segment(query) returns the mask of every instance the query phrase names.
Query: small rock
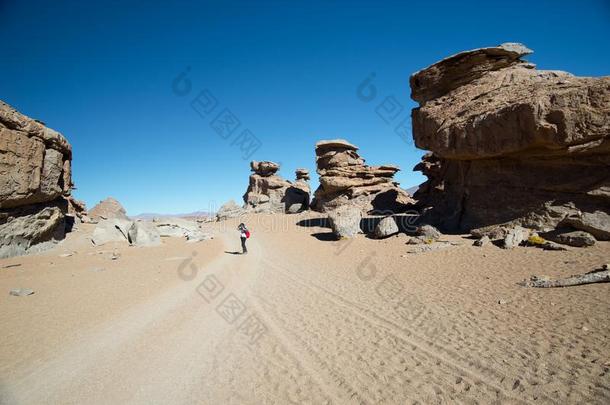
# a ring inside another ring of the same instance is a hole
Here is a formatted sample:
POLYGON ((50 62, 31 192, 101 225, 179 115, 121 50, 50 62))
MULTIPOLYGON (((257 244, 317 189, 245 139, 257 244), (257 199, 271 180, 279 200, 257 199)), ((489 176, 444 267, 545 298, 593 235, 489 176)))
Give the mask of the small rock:
POLYGON ((529 231, 524 228, 519 226, 515 226, 515 227, 508 231, 508 232, 504 239, 502 247, 505 249, 512 249, 517 246, 518 246, 525 240, 526 240, 529 235, 529 231))
POLYGON ((545 250, 560 251, 564 251, 568 250, 568 249, 561 245, 557 243, 549 241, 546 241, 542 246, 543 249, 545 250))
POLYGON ((58 256, 63 258, 73 256, 73 253, 63 253, 65 254, 61 254, 58 256))
POLYGON ((15 288, 17 289, 12 289, 9 294, 13 296, 18 296, 22 297, 23 296, 28 296, 34 294, 34 290, 27 288, 15 288))
POLYGON ((503 305, 505 305, 509 303, 510 302, 509 300, 501 299, 499 301, 498 299, 498 304, 503 305))
POLYGON ((422 239, 432 241, 436 241, 441 238, 441 233, 434 227, 430 225, 425 225, 418 227, 416 233, 418 237, 422 237, 422 239))
POLYGON ((484 236, 474 242, 473 245, 478 247, 482 247, 487 246, 491 244, 491 242, 490 238, 486 235, 484 235, 484 236))
POLYGON ((590 330, 585 326, 584 326, 580 329, 582 329, 582 331, 586 332, 590 330))

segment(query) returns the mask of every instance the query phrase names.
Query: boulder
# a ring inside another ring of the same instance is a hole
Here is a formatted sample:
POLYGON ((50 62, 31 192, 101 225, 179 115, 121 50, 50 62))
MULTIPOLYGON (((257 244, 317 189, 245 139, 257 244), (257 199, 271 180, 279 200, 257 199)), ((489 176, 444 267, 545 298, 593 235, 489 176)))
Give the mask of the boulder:
POLYGON ((345 140, 336 139, 316 142, 316 162, 320 185, 314 194, 315 198, 312 204, 313 208, 322 212, 327 212, 346 204, 360 207, 362 211, 374 214, 384 214, 404 212, 410 204, 414 202, 406 191, 400 188, 393 178, 396 172, 400 170, 397 166, 390 165, 376 166, 369 166, 365 164, 365 160, 359 156, 357 147, 345 140))
POLYGON ((427 241, 436 241, 440 239, 441 235, 441 233, 434 226, 430 225, 421 225, 423 226, 419 226, 416 230, 416 234, 418 238, 419 237, 427 241))
POLYGON ((474 242, 473 245, 478 247, 482 247, 491 245, 492 242, 488 236, 484 236, 474 242))
POLYGON ((590 233, 583 231, 578 231, 562 229, 557 230, 542 235, 544 238, 554 242, 570 246, 577 247, 585 247, 592 246, 596 243, 596 239, 590 233))
POLYGON ((129 238, 128 233, 133 223, 130 220, 118 218, 110 218, 112 219, 100 220, 95 227, 92 236, 92 243, 97 246, 112 242, 127 242, 129 238))
POLYGON ((157 246, 161 244, 160 236, 159 232, 153 223, 149 222, 141 221, 137 221, 132 223, 132 224, 128 231, 129 241, 132 245, 142 247, 146 247, 157 246))
POLYGON ((340 239, 343 238, 351 238, 362 231, 360 229, 360 224, 362 217, 362 213, 359 207, 348 205, 344 205, 328 213, 329 223, 335 236, 340 239))
POLYGON ((234 200, 230 200, 221 206, 216 215, 216 220, 218 221, 225 220, 229 218, 235 218, 246 214, 246 210, 239 205, 238 206, 234 200))
POLYGON ((201 241, 211 239, 211 235, 202 231, 197 223, 198 222, 188 220, 183 218, 173 217, 169 217, 165 218, 154 218, 153 223, 156 227, 161 237, 184 237, 189 241, 201 241))
POLYGON ((562 223, 562 224, 571 226, 577 229, 588 232, 598 240, 606 241, 610 239, 610 213, 598 210, 593 212, 582 212, 572 216, 566 217, 562 223))
POLYGON ((539 70, 521 58, 532 52, 525 46, 513 43, 458 53, 412 75, 410 80, 413 99, 420 103, 412 112, 413 136, 417 147, 430 151, 415 168, 428 177, 415 194, 422 220, 438 226, 445 231, 462 232, 497 224, 517 225, 544 232, 566 225, 591 233, 597 238, 608 238, 602 218, 610 212, 610 111, 610 77, 593 78, 579 77, 560 71, 539 70), (594 226, 584 213, 595 213, 594 226), (571 218, 569 223, 561 223, 566 218, 571 218))
POLYGON ((515 227, 509 230, 503 240, 502 248, 507 249, 511 249, 518 246, 528 238, 530 231, 526 229, 519 226, 515 226, 515 227))
POLYGON ((128 219, 126 211, 119 201, 111 197, 109 197, 102 201, 101 201, 89 211, 88 216, 92 221, 97 222, 101 220, 108 219, 116 218, 123 219, 128 219))
POLYGON ((376 238, 385 238, 397 234, 399 231, 399 229, 394 218, 390 216, 382 219, 376 226, 374 232, 376 238))
POLYGON ((61 134, 47 127, 39 121, 30 118, 20 113, 4 102, 0 101, 0 177, 0 257, 7 257, 41 251, 50 247, 55 243, 64 238, 66 232, 71 229, 66 218, 68 211, 67 199, 72 190, 71 165, 72 151, 69 143, 61 134))

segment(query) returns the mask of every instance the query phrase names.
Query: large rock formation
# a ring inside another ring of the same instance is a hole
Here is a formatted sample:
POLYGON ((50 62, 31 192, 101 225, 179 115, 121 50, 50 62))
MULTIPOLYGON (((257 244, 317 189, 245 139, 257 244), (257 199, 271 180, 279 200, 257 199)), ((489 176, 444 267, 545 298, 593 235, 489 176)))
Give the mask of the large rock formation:
POLYGON ((310 178, 308 169, 300 168, 295 170, 296 178, 295 182, 291 184, 291 186, 287 188, 284 199, 286 212, 291 213, 297 213, 309 209, 311 191, 309 183, 310 178))
POLYGON ((71 168, 72 149, 69 143, 61 134, 20 113, 0 100, 0 257, 7 257, 42 250, 64 237, 66 229, 70 229, 75 218, 68 216, 68 197, 72 189, 71 168))
POLYGON ((314 209, 324 212, 330 211, 345 204, 356 205, 363 211, 371 213, 389 213, 404 212, 413 201, 405 190, 398 187, 398 183, 393 180, 394 174, 401 169, 393 165, 376 166, 369 166, 365 164, 365 160, 358 155, 356 146, 341 138, 334 140, 326 140, 316 143, 316 154, 317 172, 320 176, 319 181, 321 186, 314 192, 315 199, 312 205, 314 209))
POLYGON ((254 173, 249 176, 249 186, 243 198, 247 207, 255 212, 285 212, 285 202, 284 198, 286 191, 292 184, 275 173, 279 170, 279 164, 268 161, 253 161, 250 163, 251 169, 254 173))
POLYGON ((97 222, 106 219, 112 219, 116 218, 121 219, 127 219, 126 211, 119 201, 112 197, 108 197, 101 201, 96 205, 89 211, 88 216, 92 221, 97 222))
POLYGON ((421 105, 412 111, 413 133, 417 147, 431 151, 416 168, 429 177, 415 195, 423 212, 424 220, 438 225, 447 230, 469 230, 476 227, 505 223, 546 231, 566 225, 604 236, 606 231, 597 229, 604 224, 610 205, 610 77, 594 78, 576 77, 566 72, 539 70, 520 58, 532 52, 521 44, 504 44, 497 47, 476 49, 454 55, 412 75, 410 81, 413 99, 421 105))

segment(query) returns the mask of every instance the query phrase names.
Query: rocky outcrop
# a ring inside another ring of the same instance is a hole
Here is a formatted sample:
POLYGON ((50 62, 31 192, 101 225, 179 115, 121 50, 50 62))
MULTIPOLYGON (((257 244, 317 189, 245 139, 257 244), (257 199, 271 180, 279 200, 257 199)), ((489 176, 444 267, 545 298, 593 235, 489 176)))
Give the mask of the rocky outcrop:
POLYGON ((154 224, 150 222, 142 221, 137 221, 132 223, 132 224, 128 231, 128 238, 130 243, 134 246, 144 247, 148 247, 157 246, 161 244, 160 236, 159 232, 154 224))
POLYGON ((424 221, 451 231, 468 231, 474 228, 500 224, 506 229, 522 226, 539 231, 549 231, 559 226, 568 226, 588 232, 600 238, 608 237, 604 219, 610 208, 610 77, 594 78, 576 77, 566 72, 539 70, 521 58, 532 51, 519 44, 505 44, 497 47, 477 49, 453 55, 411 76, 412 98, 421 104, 412 111, 413 135, 417 147, 431 151, 415 169, 423 172, 429 179, 415 194, 424 221))
POLYGON ((0 257, 8 257, 43 250, 64 237, 66 231, 75 220, 68 215, 68 203, 66 199, 70 194, 72 189, 71 168, 72 149, 69 143, 61 134, 20 113, 5 103, 0 101, 0 177, 0 257))
POLYGON ((243 197, 246 207, 255 212, 285 212, 285 203, 284 198, 286 191, 292 184, 276 174, 280 167, 277 163, 266 161, 261 162, 255 161, 250 162, 251 169, 254 173, 250 175, 248 189, 243 197))
POLYGON ((118 218, 119 219, 127 219, 126 211, 119 201, 112 197, 108 197, 100 202, 89 211, 88 216, 91 221, 97 222, 101 220, 108 219, 118 218))
POLYGON ((359 206, 363 212, 382 214, 404 212, 413 201, 406 191, 398 187, 398 183, 393 180, 394 174, 401 169, 393 165, 376 166, 369 166, 365 164, 365 160, 359 156, 357 147, 343 139, 319 141, 316 145, 316 154, 317 172, 320 176, 320 185, 314 194, 313 208, 323 212, 330 211, 346 204, 359 206))
POLYGON ((226 219, 239 217, 245 215, 246 211, 243 207, 239 206, 234 200, 230 200, 222 205, 219 209, 216 214, 216 220, 219 221, 226 220, 226 219))
POLYGON ((284 200, 286 213, 296 213, 304 211, 309 208, 311 192, 309 182, 309 171, 306 169, 300 168, 295 170, 296 180, 286 190, 284 200))

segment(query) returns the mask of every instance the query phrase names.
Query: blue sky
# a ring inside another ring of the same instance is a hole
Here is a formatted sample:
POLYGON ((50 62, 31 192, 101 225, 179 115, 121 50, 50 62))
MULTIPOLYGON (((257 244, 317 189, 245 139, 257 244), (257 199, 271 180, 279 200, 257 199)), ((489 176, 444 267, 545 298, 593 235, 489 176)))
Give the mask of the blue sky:
POLYGON ((66 135, 73 147, 74 194, 90 206, 109 195, 119 198, 131 215, 143 212, 177 213, 213 209, 232 197, 239 201, 247 186, 250 159, 282 162, 281 175, 293 180, 295 167, 309 167, 316 187, 314 143, 318 140, 341 137, 357 144, 369 164, 397 163, 403 170, 396 177, 406 189, 424 180, 411 170, 423 153, 396 134, 395 128, 403 119, 409 128, 409 113, 416 104, 409 99, 408 75, 458 51, 507 42, 522 42, 536 52, 528 58, 542 69, 566 70, 578 75, 597 76, 610 74, 610 0, 554 1, 455 1, 385 2, 381 1, 187 2, 134 1, 130 2, 0 1, 0 35, 4 39, 0 67, 0 99, 66 135), (227 108, 240 123, 233 133, 215 131, 214 119, 227 108), (389 125, 375 110, 389 96, 405 108, 398 117, 387 117, 389 125), (377 96, 367 103, 357 96, 357 87, 373 72, 377 96), (191 88, 173 88, 174 78, 187 70, 191 88), (197 96, 199 101, 216 100, 205 106, 211 112, 198 114, 190 104, 197 96), (261 143, 258 149, 246 147, 253 138, 261 143))

